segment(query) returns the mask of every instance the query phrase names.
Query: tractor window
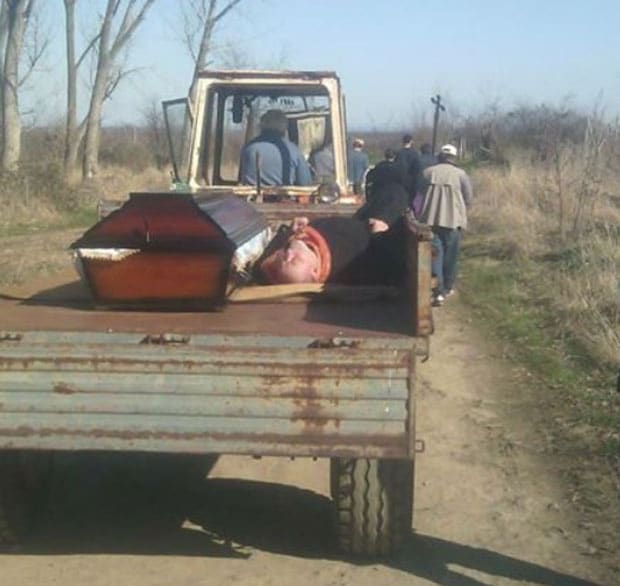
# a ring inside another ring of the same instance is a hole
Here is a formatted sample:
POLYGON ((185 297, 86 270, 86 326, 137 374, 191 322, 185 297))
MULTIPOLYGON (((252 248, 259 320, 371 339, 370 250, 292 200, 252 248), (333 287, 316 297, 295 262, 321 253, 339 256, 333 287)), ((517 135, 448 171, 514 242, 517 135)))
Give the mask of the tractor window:
POLYGON ((186 177, 188 164, 192 122, 188 102, 186 98, 182 98, 163 102, 164 115, 175 182, 185 182, 188 178, 186 177))
POLYGON ((206 143, 203 147, 203 166, 206 182, 215 185, 227 185, 236 184, 238 180, 240 154, 244 145, 260 134, 260 118, 269 109, 280 109, 284 111, 288 120, 287 138, 298 145, 304 156, 308 158, 312 152, 322 147, 331 135, 330 129, 331 121, 329 107, 329 98, 324 88, 275 88, 255 88, 241 89, 237 87, 218 87, 208 101, 208 110, 206 118, 207 130, 204 134, 206 143))

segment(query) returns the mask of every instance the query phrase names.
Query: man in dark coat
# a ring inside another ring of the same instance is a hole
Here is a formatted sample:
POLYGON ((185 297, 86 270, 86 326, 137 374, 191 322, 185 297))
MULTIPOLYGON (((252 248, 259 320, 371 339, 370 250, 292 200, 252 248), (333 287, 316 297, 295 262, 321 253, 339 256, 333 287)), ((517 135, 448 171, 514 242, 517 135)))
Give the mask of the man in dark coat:
POLYGON ((411 134, 405 134, 402 139, 402 146, 396 153, 395 163, 400 169, 406 181, 406 186, 409 192, 411 198, 413 198, 416 192, 418 179, 420 171, 420 165, 419 154, 413 146, 413 138, 411 134))
POLYGON ((408 206, 408 193, 399 180, 399 174, 388 170, 376 180, 373 189, 366 202, 352 217, 329 216, 309 222, 304 218, 296 218, 291 229, 281 231, 274 239, 257 265, 258 280, 269 284, 326 282, 354 285, 398 285, 404 280, 406 259, 403 215, 408 206))

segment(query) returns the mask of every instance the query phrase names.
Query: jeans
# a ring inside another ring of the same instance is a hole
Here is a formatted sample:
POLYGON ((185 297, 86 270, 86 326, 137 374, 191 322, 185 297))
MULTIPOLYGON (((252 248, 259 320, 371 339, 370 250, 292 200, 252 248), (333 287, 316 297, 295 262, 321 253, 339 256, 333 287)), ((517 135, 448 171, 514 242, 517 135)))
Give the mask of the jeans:
POLYGON ((434 292, 444 295, 454 287, 457 271, 457 261, 461 237, 461 230, 435 226, 433 229, 433 239, 431 243, 433 250, 431 267, 433 276, 437 278, 438 285, 434 292))

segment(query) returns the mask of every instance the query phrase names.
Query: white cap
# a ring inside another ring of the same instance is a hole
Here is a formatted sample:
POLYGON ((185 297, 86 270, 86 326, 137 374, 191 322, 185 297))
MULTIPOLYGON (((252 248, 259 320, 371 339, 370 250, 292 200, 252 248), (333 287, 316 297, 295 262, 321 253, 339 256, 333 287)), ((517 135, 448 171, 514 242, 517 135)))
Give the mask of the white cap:
POLYGON ((456 157, 458 154, 457 148, 454 145, 448 144, 444 145, 440 148, 440 153, 456 157))

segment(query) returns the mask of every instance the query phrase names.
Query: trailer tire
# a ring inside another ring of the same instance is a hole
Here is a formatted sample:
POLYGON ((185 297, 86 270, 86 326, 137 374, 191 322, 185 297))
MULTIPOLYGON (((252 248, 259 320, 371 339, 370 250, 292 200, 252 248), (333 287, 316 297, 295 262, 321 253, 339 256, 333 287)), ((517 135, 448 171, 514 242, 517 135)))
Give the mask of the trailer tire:
POLYGON ((414 464, 412 460, 397 460, 335 458, 331 460, 330 480, 335 512, 336 535, 339 548, 343 553, 364 556, 386 556, 396 552, 405 544, 410 533, 413 508, 413 486, 414 464))
POLYGON ((48 452, 8 451, 0 453, 0 546, 14 545, 20 542, 30 531, 39 514, 46 504, 50 486, 52 466, 52 457, 48 452))

